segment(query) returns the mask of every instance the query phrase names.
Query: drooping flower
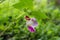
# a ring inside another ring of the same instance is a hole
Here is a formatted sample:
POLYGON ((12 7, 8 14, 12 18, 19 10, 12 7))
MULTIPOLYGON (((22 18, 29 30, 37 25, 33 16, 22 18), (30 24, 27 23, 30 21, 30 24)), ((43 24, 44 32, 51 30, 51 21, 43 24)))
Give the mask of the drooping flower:
POLYGON ((25 17, 26 21, 26 25, 28 26, 28 30, 31 32, 35 32, 35 27, 39 26, 38 25, 38 24, 35 18, 30 18, 27 16, 25 17))

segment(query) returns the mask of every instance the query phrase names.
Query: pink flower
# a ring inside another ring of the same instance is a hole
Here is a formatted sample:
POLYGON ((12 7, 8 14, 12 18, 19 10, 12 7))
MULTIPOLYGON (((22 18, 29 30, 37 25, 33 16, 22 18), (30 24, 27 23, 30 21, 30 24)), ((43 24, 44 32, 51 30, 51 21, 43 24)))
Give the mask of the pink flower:
POLYGON ((38 25, 38 24, 35 18, 30 18, 27 16, 25 17, 27 21, 26 22, 27 27, 28 25, 28 30, 31 32, 35 32, 35 27, 39 26, 38 25))

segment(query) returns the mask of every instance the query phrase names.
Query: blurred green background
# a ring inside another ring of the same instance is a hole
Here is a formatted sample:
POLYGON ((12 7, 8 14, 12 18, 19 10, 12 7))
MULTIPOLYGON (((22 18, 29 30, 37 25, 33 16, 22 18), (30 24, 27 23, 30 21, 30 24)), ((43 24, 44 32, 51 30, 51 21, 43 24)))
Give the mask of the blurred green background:
POLYGON ((60 0, 0 0, 0 40, 60 40, 60 0), (36 32, 32 33, 27 30, 27 27, 25 22, 26 22, 24 18, 24 16, 25 16, 28 15, 30 17, 35 17, 39 25, 38 26, 37 28, 36 26, 36 32))

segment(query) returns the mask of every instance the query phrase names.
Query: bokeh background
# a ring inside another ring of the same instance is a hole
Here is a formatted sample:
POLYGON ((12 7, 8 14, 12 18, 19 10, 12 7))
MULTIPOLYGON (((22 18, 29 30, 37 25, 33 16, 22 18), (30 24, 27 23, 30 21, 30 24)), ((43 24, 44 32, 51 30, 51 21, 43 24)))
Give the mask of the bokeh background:
POLYGON ((0 40, 60 40, 60 0, 0 0, 0 40), (26 19, 25 21, 24 16, 26 16, 26 15, 32 18, 32 17, 36 18, 37 21, 39 25, 35 28, 36 30, 36 32, 32 33, 28 31, 26 24, 26 19))

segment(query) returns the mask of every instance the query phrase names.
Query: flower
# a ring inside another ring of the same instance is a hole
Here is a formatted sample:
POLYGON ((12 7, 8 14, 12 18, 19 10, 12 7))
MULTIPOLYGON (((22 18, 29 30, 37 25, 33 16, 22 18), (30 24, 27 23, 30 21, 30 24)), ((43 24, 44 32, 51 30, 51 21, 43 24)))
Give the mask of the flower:
POLYGON ((38 25, 38 24, 35 18, 29 18, 28 16, 24 17, 26 18, 26 25, 28 26, 28 30, 31 32, 35 32, 35 27, 39 26, 38 25))

